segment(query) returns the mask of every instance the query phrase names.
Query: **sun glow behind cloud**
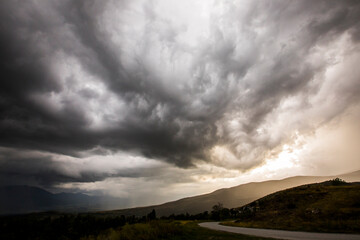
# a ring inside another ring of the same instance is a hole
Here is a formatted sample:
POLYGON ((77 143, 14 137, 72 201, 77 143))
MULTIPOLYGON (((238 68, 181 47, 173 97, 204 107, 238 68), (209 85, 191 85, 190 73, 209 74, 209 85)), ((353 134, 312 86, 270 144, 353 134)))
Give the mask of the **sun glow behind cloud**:
POLYGON ((274 178, 281 178, 300 174, 301 167, 301 163, 299 161, 299 157, 303 151, 303 147, 299 148, 294 147, 284 143, 280 152, 276 155, 265 159, 263 166, 258 167, 251 171, 254 174, 263 174, 269 179, 274 178))

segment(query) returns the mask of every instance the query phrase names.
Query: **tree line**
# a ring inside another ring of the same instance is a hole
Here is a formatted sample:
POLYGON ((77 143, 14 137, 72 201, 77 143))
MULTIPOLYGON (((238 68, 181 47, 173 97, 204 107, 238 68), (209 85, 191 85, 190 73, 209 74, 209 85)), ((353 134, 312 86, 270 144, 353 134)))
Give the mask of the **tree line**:
POLYGON ((235 209, 224 208, 222 203, 218 203, 212 207, 212 211, 206 211, 202 213, 191 215, 187 213, 178 215, 172 214, 170 216, 158 218, 155 209, 142 217, 118 215, 113 215, 106 213, 80 213, 76 214, 51 212, 10 216, 0 216, 0 239, 79 239, 84 236, 97 235, 107 229, 113 229, 120 228, 126 225, 141 223, 147 223, 157 219, 168 220, 213 220, 217 221, 237 217, 239 212, 235 209))

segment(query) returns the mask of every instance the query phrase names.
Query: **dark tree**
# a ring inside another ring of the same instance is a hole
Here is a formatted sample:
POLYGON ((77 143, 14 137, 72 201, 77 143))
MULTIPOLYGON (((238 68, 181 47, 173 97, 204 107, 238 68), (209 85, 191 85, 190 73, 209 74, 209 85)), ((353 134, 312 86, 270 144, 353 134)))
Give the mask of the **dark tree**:
POLYGON ((154 208, 147 216, 147 219, 150 220, 155 220, 156 218, 156 213, 154 208))

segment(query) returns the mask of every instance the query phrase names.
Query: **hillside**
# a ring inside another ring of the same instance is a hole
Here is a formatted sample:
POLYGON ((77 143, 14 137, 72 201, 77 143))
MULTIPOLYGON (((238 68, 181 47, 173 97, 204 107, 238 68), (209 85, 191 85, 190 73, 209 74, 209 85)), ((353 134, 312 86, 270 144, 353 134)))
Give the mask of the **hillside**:
POLYGON ((224 206, 228 208, 233 208, 241 206, 274 192, 301 185, 329 180, 338 177, 347 181, 360 181, 360 171, 334 176, 300 176, 287 178, 280 180, 275 180, 260 182, 255 182, 244 184, 229 188, 220 189, 208 194, 200 195, 158 205, 120 210, 116 210, 106 213, 111 214, 116 214, 129 216, 130 215, 142 216, 147 214, 153 209, 155 209, 158 216, 167 216, 171 214, 178 214, 185 213, 194 214, 211 210, 212 206, 219 202, 223 203, 224 206))
POLYGON ((239 219, 234 223, 227 223, 231 225, 246 227, 251 227, 292 230, 328 232, 360 232, 360 183, 347 183, 337 179, 336 180, 326 181, 322 183, 304 185, 274 193, 252 202, 242 207, 238 208, 239 214, 239 219))
MULTIPOLYGON (((234 208, 244 205, 264 196, 277 191, 305 184, 324 181, 338 177, 348 181, 360 181, 360 171, 355 172, 343 175, 322 177, 316 176, 302 176, 292 177, 280 180, 275 180, 260 182, 253 182, 229 188, 220 189, 208 194, 200 195, 158 205, 109 211, 99 213, 110 215, 143 216, 155 209, 158 216, 167 216, 171 214, 180 214, 185 213, 194 214, 212 210, 210 209, 220 201, 226 208, 234 208)), ((88 211, 97 211, 107 209, 114 209, 115 206, 119 206, 125 200, 116 198, 95 196, 91 196, 79 193, 62 193, 54 194, 40 188, 27 186, 9 186, 5 187, 0 187, 0 214, 15 214, 46 211, 50 210, 83 212, 88 211)))

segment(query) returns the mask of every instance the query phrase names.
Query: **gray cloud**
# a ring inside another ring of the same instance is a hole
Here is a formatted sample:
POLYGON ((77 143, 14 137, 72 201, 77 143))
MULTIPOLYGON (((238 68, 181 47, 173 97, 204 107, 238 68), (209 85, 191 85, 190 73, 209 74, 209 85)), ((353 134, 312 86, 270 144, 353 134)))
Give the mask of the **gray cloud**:
MULTIPOLYGON (((113 163, 120 159, 110 161, 106 159, 102 158, 102 168, 99 169, 96 160, 87 159, 83 161, 76 161, 72 158, 58 160, 56 156, 51 154, 46 154, 34 151, 26 151, 18 152, 12 149, 2 148, 0 151, 0 182, 2 185, 15 184, 22 184, 24 183, 43 186, 50 187, 56 184, 76 182, 79 183, 101 181, 108 178, 148 178, 155 179, 165 171, 167 167, 163 165, 148 165, 145 163, 141 166, 126 166, 120 167, 113 163)), ((124 156, 116 156, 123 160, 132 161, 124 156)), ((97 157, 101 160, 101 155, 97 157)), ((187 178, 183 176, 182 179, 187 178)))
MULTIPOLYGON (((360 37, 360 5, 358 1, 269 1, 215 2, 207 24, 203 26, 208 32, 198 35, 195 42, 187 34, 196 23, 181 25, 163 13, 156 2, 70 1, 32 1, 20 2, 9 1, 1 3, 0 60, 1 67, 0 100, 0 145, 19 151, 31 150, 81 158, 83 152, 99 147, 107 150, 100 153, 105 155, 122 150, 167 162, 183 168, 193 168, 198 161, 215 162, 212 149, 217 146, 223 146, 237 158, 238 164, 224 167, 245 170, 261 164, 267 152, 290 140, 294 131, 308 132, 342 114, 347 107, 358 103, 359 76, 342 75, 344 84, 336 90, 327 87, 326 71, 337 63, 336 56, 320 56, 348 34, 349 39, 343 43, 341 56, 345 58, 356 51, 360 37), (272 128, 271 121, 284 121, 282 106, 293 97, 298 104, 291 111, 305 111, 304 116, 299 116, 281 130, 272 128), (340 100, 340 105, 331 107, 315 105, 326 94, 340 100), (216 11, 216 4, 223 4, 222 11, 216 11), (306 116, 313 117, 315 122, 305 120, 306 116)), ((28 158, 2 155, 2 176, 14 175, 28 176, 43 184, 99 181, 113 176, 138 177, 163 170, 126 170, 117 173, 80 171, 79 176, 66 175, 52 159, 41 155, 28 158)), ((345 61, 343 69, 353 69, 352 64, 345 61)))

